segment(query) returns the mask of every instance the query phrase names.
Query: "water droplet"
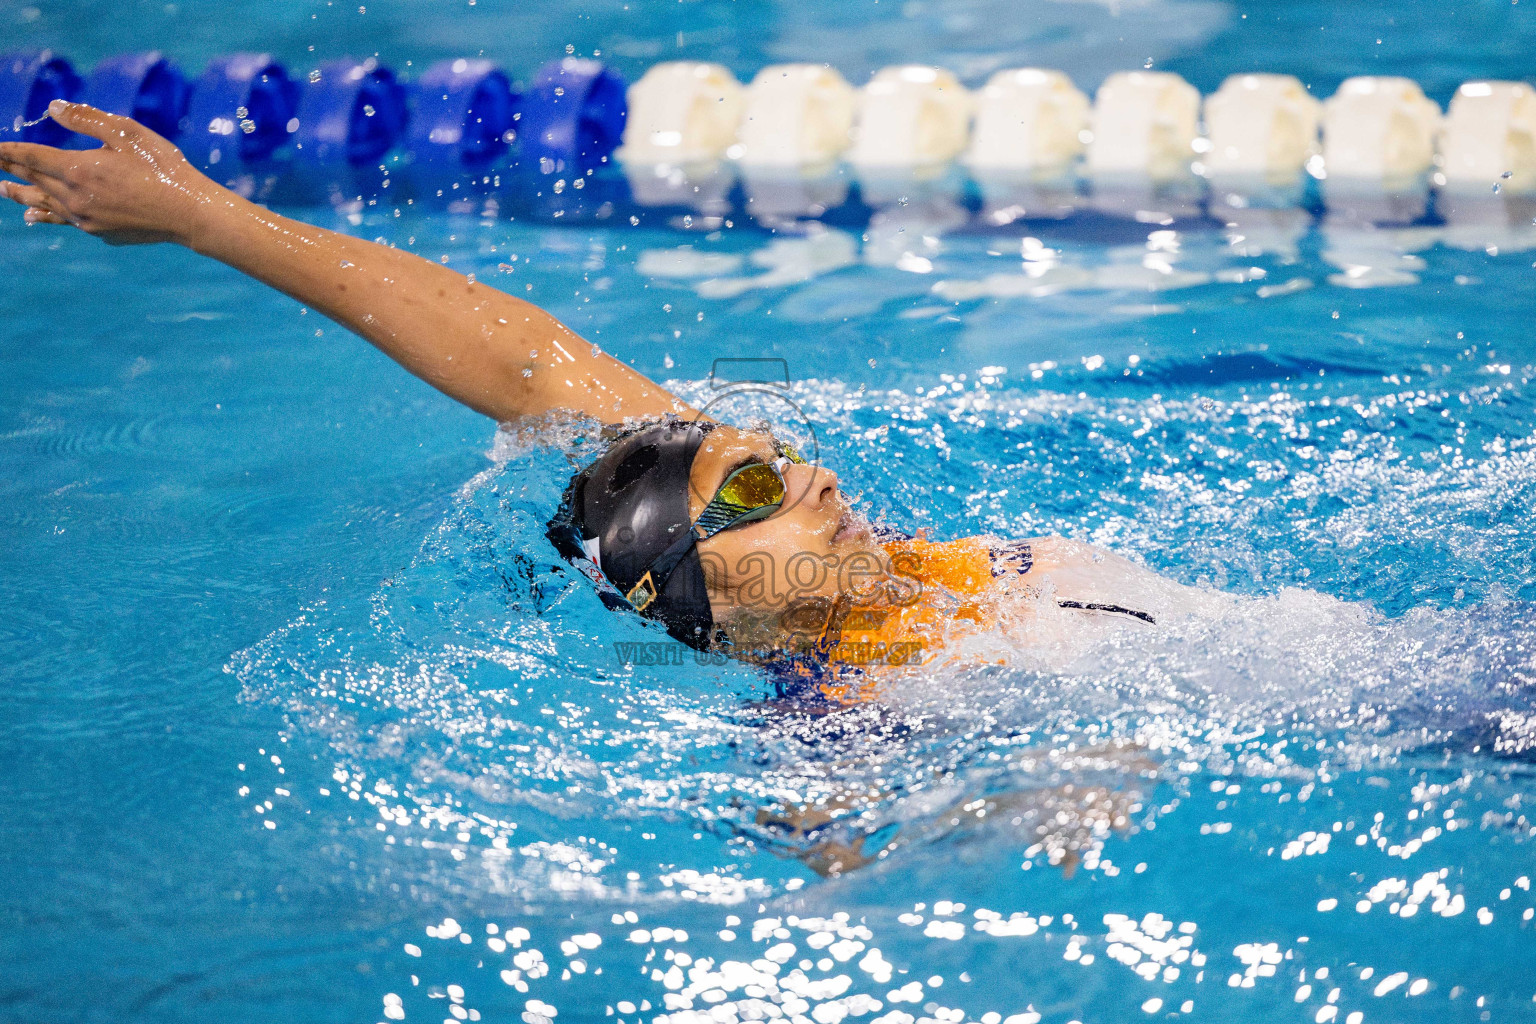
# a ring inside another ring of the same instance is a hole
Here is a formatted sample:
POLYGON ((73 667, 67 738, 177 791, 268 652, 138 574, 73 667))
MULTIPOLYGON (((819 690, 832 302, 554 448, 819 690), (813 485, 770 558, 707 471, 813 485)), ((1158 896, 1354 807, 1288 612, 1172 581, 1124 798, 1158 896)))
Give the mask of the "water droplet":
POLYGON ((322 73, 318 68, 309 72, 308 79, 310 83, 319 83, 322 78, 322 73))
MULTIPOLYGON (((640 222, 638 216, 631 215, 629 219, 631 226, 638 226, 640 222)), ((1533 223, 1536 223, 1536 220, 1533 220, 1533 223)))
POLYGON ((535 348, 535 350, 530 350, 529 355, 530 359, 536 359, 538 356, 538 352, 535 348))
POLYGON ((248 117, 248 109, 244 106, 238 106, 235 112, 237 118, 244 118, 248 117))
POLYGON ((565 90, 563 86, 557 86, 554 90, 554 94, 558 97, 565 96, 565 90))
POLYGON ((591 355, 595 357, 601 355, 601 350, 599 345, 594 342, 591 346, 590 351, 591 355))
POLYGON ((534 371, 530 368, 524 368, 522 371, 522 376, 525 378, 530 378, 534 371))
POLYGON ((256 126, 255 122, 249 119, 240 120, 240 129, 246 134, 251 134, 256 130, 256 126))
POLYGON ((574 44, 566 44, 565 49, 566 54, 570 55, 574 53, 575 49, 574 44))
POLYGON ((1501 186, 1498 182, 1492 185, 1492 193, 1497 194, 1501 192, 1501 186))
POLYGON ((1146 60, 1143 65, 1145 69, 1152 69, 1154 63, 1153 59, 1149 57, 1146 60))
POLYGON ((1512 178, 1514 172, 1507 170, 1501 174, 1501 178, 1506 179, 1506 180, 1512 178))
POLYGON ((364 104, 363 111, 366 117, 370 117, 374 116, 376 112, 374 107, 368 104, 364 104))

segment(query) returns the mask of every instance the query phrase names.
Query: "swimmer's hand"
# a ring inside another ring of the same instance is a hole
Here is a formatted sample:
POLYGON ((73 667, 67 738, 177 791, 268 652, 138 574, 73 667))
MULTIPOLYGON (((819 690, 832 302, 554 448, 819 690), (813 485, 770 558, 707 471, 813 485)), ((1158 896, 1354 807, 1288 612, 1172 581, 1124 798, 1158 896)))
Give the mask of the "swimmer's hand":
POLYGON ((0 143, 0 169, 28 183, 0 182, 0 194, 25 207, 24 220, 33 224, 72 225, 113 245, 159 242, 187 242, 201 210, 223 190, 193 167, 172 143, 138 122, 85 105, 54 100, 48 114, 63 127, 103 142, 101 148, 79 151, 18 142, 0 143))

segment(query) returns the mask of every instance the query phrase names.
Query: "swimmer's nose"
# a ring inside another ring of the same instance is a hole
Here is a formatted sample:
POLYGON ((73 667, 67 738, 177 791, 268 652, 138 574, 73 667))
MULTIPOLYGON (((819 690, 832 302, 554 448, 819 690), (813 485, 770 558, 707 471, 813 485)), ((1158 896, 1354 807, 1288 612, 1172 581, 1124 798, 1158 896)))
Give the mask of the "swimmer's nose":
POLYGON ((791 502, 805 505, 813 509, 821 509, 833 503, 838 492, 838 477, 831 469, 805 464, 792 464, 786 468, 785 475, 791 502))

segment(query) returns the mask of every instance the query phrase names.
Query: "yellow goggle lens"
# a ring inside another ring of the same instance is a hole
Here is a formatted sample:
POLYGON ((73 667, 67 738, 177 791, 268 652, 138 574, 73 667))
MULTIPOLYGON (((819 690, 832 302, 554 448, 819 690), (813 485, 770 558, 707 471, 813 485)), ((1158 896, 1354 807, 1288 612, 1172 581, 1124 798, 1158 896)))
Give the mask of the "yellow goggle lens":
POLYGON ((756 464, 739 469, 725 482, 717 493, 716 498, 737 506, 750 509, 780 503, 785 499, 784 481, 770 465, 756 464))

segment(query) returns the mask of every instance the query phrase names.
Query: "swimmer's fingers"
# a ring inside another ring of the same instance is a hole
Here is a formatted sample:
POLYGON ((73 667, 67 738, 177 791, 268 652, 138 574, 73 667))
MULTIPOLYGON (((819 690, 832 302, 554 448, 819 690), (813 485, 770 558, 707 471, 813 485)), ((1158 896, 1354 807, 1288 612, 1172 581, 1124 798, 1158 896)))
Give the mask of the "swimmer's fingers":
POLYGON ((73 103, 56 99, 49 105, 49 116, 60 125, 73 131, 102 141, 107 147, 116 149, 129 148, 141 139, 147 137, 156 139, 160 137, 133 119, 104 111, 82 103, 73 103))
POLYGON ((60 182, 67 180, 71 170, 80 154, 32 143, 9 142, 0 144, 0 169, 37 184, 42 176, 60 182))
POLYGON ((69 226, 74 223, 58 213, 36 207, 29 207, 23 214, 24 221, 29 224, 47 224, 69 226))
POLYGON ((0 197, 7 198, 25 207, 24 220, 30 224, 43 223, 69 226, 72 222, 55 210, 47 193, 39 187, 30 185, 20 185, 9 182, 0 182, 0 197))
POLYGON ((51 104, 49 113, 63 126, 105 141, 104 147, 80 151, 68 151, 27 143, 0 143, 0 168, 42 190, 47 200, 36 222, 57 223, 54 215, 113 245, 180 240, 195 223, 198 211, 220 192, 218 187, 195 169, 174 145, 138 123, 79 104, 51 104))
POLYGON ((51 209, 46 192, 41 188, 34 185, 25 185, 8 182, 0 182, 0 197, 8 198, 19 205, 44 209, 51 209))

